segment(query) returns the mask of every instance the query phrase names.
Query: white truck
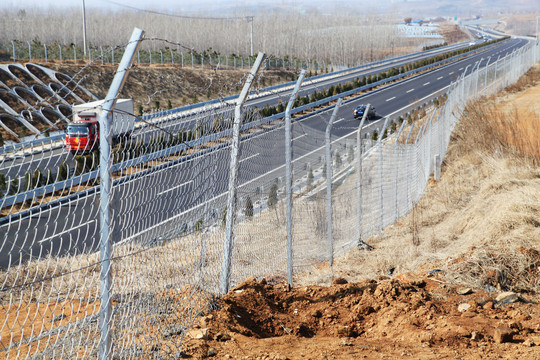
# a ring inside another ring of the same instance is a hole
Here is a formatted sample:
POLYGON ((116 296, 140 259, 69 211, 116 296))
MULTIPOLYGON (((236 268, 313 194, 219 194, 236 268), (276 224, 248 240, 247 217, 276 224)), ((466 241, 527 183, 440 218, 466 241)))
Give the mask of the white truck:
MULTIPOLYGON (((73 121, 67 126, 66 133, 66 148, 73 153, 84 153, 92 151, 99 148, 100 130, 99 123, 103 108, 104 99, 92 102, 73 106, 72 110, 73 114, 73 121)), ((118 99, 111 118, 110 128, 113 145, 123 138, 128 138, 133 131, 135 122, 133 101, 130 99, 118 99)))

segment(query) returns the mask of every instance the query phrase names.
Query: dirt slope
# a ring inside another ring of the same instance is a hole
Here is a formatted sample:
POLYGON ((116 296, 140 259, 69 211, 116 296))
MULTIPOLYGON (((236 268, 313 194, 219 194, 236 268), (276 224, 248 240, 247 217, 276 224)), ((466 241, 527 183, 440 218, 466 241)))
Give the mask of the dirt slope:
MULTIPOLYGON (((240 93, 249 69, 247 68, 234 70, 215 70, 197 67, 193 70, 189 67, 171 66, 145 66, 134 66, 129 74, 121 96, 134 99, 136 113, 140 104, 145 112, 157 107, 164 109, 168 108, 169 103, 172 108, 240 93)), ((75 78, 83 86, 100 98, 104 98, 113 79, 117 66, 99 64, 84 68, 70 64, 49 64, 50 68, 67 74, 75 78)), ((290 81, 297 78, 294 71, 272 69, 261 71, 252 89, 260 88, 290 81)))

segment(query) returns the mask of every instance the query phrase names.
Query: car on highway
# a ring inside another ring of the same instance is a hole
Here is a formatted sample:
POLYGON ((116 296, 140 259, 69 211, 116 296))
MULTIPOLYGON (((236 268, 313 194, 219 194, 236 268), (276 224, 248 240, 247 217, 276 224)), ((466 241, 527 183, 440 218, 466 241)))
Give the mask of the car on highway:
MULTIPOLYGON (((365 110, 367 106, 366 104, 362 104, 358 106, 357 106, 354 111, 353 114, 355 119, 360 117, 361 118, 363 117, 365 110)), ((367 117, 369 119, 374 118, 376 115, 376 111, 374 106, 370 105, 369 110, 367 117)))

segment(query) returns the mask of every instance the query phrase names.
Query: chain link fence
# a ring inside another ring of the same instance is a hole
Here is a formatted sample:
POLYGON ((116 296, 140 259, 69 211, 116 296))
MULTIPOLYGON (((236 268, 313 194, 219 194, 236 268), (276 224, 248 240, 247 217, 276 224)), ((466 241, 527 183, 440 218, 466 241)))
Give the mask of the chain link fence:
MULTIPOLYGON (((0 44, 0 48, 8 54, 11 61, 23 61, 44 63, 77 64, 82 65, 93 61, 97 63, 113 65, 118 64, 124 53, 124 48, 120 46, 89 46, 86 50, 73 44, 69 45, 57 42, 52 44, 47 44, 36 41, 25 41, 13 40, 9 43, 0 44)), ((215 52, 198 52, 175 43, 163 40, 164 46, 160 49, 141 49, 137 51, 134 61, 137 65, 150 65, 173 66, 191 68, 223 69, 232 70, 250 69, 254 62, 256 56, 222 55, 215 52)), ((287 56, 282 58, 273 57, 266 60, 266 69, 281 69, 294 70, 306 68, 315 72, 327 72, 335 67, 325 60, 309 59, 301 59, 287 56)))
MULTIPOLYGON (((449 87, 437 106, 428 107, 424 119, 410 123, 387 118, 377 135, 348 126, 337 109, 331 132, 325 132, 335 104, 320 112, 297 114, 290 122, 279 119, 268 120, 239 100, 233 105, 201 110, 197 115, 181 121, 158 121, 135 128, 130 137, 102 137, 101 152, 80 151, 69 157, 66 150, 2 154, 0 162, 1 215, 0 220, 0 357, 12 359, 101 359, 179 358, 186 338, 194 337, 192 326, 197 317, 213 308, 215 297, 250 276, 265 277, 270 281, 294 281, 294 274, 328 262, 358 245, 368 249, 367 239, 409 212, 421 196, 432 174, 437 178, 453 129, 469 100, 499 91, 516 80, 538 59, 538 47, 528 46, 461 77, 449 87), (286 143, 290 135, 290 165, 286 143)), ((115 109, 114 119, 127 124, 131 115, 115 109)), ((262 57, 246 80, 246 93, 262 62, 262 57)))

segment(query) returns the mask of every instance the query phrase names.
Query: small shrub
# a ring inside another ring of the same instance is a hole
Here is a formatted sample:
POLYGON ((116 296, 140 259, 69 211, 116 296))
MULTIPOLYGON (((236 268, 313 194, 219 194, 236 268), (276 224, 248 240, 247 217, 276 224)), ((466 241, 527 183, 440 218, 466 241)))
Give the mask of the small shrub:
POLYGON ((7 184, 5 176, 3 173, 0 173, 0 191, 5 192, 7 189, 7 184))
POLYGON ((244 210, 245 217, 252 218, 254 214, 254 209, 252 201, 250 196, 247 196, 245 203, 244 210))
POLYGON ((68 164, 64 162, 59 166, 58 175, 57 173, 58 181, 62 181, 67 179, 68 177, 68 164))
POLYGON ((275 183, 273 183, 270 188, 269 194, 268 196, 267 205, 272 208, 273 207, 277 204, 278 200, 277 189, 278 191, 278 185, 275 183))
POLYGON ((342 165, 342 160, 340 154, 336 152, 335 159, 335 163, 337 168, 341 167, 342 165))
POLYGON ((313 186, 313 183, 314 177, 312 169, 310 168, 308 173, 307 180, 307 186, 309 190, 311 190, 313 186))
POLYGON ((8 195, 14 195, 18 193, 19 191, 19 182, 18 178, 13 178, 15 179, 11 180, 9 188, 8 195))

